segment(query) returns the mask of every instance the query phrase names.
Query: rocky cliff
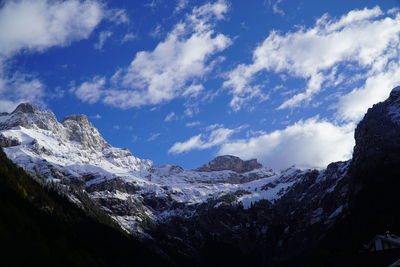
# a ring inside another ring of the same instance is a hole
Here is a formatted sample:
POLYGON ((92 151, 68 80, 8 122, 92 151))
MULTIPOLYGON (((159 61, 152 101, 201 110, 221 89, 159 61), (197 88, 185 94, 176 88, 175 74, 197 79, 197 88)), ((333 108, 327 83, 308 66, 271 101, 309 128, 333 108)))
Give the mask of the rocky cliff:
POLYGON ((234 171, 240 173, 248 172, 257 169, 264 167, 259 163, 258 163, 256 159, 253 159, 245 161, 237 157, 229 155, 226 155, 222 156, 218 156, 208 163, 194 170, 199 171, 207 172, 216 171, 229 170, 234 171))

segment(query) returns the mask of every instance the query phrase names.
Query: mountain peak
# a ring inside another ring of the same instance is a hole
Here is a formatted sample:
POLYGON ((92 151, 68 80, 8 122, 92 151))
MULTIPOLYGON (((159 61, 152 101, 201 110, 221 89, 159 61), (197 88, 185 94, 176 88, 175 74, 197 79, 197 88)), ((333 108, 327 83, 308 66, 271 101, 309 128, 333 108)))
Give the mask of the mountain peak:
POLYGON ((390 94, 390 97, 388 98, 399 97, 400 95, 400 86, 396 86, 398 87, 393 88, 390 94))
POLYGON ((102 151, 104 148, 109 146, 103 138, 98 131, 89 121, 86 115, 78 114, 80 115, 71 115, 64 118, 61 123, 66 129, 67 136, 69 140, 78 142, 82 144, 86 148, 95 149, 93 150, 102 151))
POLYGON ((251 159, 246 161, 241 159, 238 157, 230 155, 224 155, 222 156, 218 156, 206 164, 194 170, 197 171, 206 172, 226 170, 231 170, 239 173, 243 173, 264 167, 259 163, 258 163, 256 159, 251 159))
POLYGON ((400 91, 400 86, 398 86, 392 89, 392 93, 394 91, 398 91, 396 92, 400 91))
POLYGON ((22 103, 17 106, 16 109, 10 114, 14 114, 18 112, 27 113, 35 113, 40 110, 40 108, 33 104, 26 102, 27 103, 22 103))
POLYGON ((60 130, 57 120, 54 114, 50 111, 44 110, 33 104, 29 103, 20 103, 15 109, 12 113, 1 113, 2 118, 0 122, 0 129, 10 129, 14 127, 20 126, 26 128, 38 128, 46 130, 50 130, 56 132, 60 130))
POLYGON ((78 114, 76 115, 71 115, 64 117, 64 120, 63 118, 62 123, 64 123, 66 121, 70 120, 75 121, 81 124, 89 124, 89 122, 87 116, 83 114, 78 114))

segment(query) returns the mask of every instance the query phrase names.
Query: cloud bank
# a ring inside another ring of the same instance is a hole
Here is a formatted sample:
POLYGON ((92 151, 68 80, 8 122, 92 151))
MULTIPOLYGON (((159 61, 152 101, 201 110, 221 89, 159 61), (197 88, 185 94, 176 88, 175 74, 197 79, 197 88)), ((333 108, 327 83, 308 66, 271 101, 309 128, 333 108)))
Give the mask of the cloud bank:
POLYGON ((75 41, 88 38, 91 33, 103 18, 103 7, 100 2, 91 0, 83 1, 74 0, 60 1, 34 0, 36 1, 23 0, 19 1, 6 1, 0 9, 0 111, 11 111, 18 103, 25 102, 42 103, 45 92, 45 86, 38 78, 33 75, 15 72, 16 73, 9 73, 9 64, 8 60, 21 51, 34 52, 41 52, 55 46, 66 46, 75 41))
POLYGON ((248 64, 240 64, 227 74, 227 78, 224 84, 224 88, 229 88, 232 95, 230 106, 238 112, 247 101, 264 94, 257 82, 257 74, 262 72, 283 73, 291 77, 304 79, 307 85, 302 92, 296 94, 285 101, 277 108, 281 109, 298 107, 302 104, 310 102, 319 91, 331 87, 337 88, 350 79, 346 74, 346 70, 360 75, 360 79, 373 79, 383 75, 390 80, 379 88, 370 86, 372 82, 367 80, 364 86, 358 89, 367 93, 368 97, 357 98, 360 94, 353 93, 342 98, 338 106, 339 110, 339 116, 345 119, 356 119, 365 112, 366 108, 371 104, 381 100, 386 96, 394 84, 398 83, 399 79, 394 77, 390 78, 398 66, 400 19, 399 12, 386 14, 378 7, 369 9, 355 10, 349 12, 338 19, 330 18, 327 13, 317 20, 314 26, 309 28, 301 27, 295 31, 284 34, 273 30, 254 50, 252 62, 248 64), (352 102, 349 98, 358 100, 354 100, 363 107, 357 111, 351 110, 352 102), (385 93, 371 93, 380 90, 385 93))
POLYGON ((339 126, 326 121, 312 118, 307 120, 298 122, 282 130, 279 130, 247 139, 237 140, 226 143, 220 147, 218 154, 223 155, 227 154, 231 155, 235 155, 245 159, 257 158, 265 166, 278 170, 294 165, 301 168, 323 168, 329 163, 341 160, 346 160, 350 158, 354 144, 353 131, 354 125, 339 126))
POLYGON ((71 42, 87 38, 102 19, 103 15, 102 5, 96 1, 80 1, 76 0, 58 1, 36 0, 37 1, 24 0, 20 1, 6 1, 4 5, 0 10, 0 56, 5 57, 11 56, 23 49, 31 51, 42 51, 53 46, 64 46, 70 44, 71 42))
MULTIPOLYGON (((208 3, 202 6, 193 8, 192 12, 186 16, 184 20, 175 25, 163 41, 159 43, 152 51, 141 51, 137 52, 129 67, 120 69, 109 81, 113 84, 109 87, 120 88, 103 90, 102 103, 121 108, 128 108, 159 104, 180 97, 188 97, 198 94, 203 88, 202 81, 220 59, 214 56, 228 47, 231 43, 231 39, 223 34, 215 32, 215 23, 223 18, 228 9, 228 5, 225 1, 221 0, 212 4, 208 3)), ((84 102, 86 98, 81 98, 84 102)))

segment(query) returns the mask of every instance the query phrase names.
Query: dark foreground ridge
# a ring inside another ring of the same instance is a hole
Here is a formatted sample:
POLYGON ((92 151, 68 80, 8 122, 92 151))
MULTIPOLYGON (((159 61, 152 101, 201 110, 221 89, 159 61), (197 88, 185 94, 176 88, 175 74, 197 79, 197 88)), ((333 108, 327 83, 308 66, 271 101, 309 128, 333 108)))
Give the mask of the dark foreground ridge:
POLYGON ((2 266, 168 266, 167 262, 155 253, 156 249, 151 249, 145 244, 123 233, 121 229, 104 214, 89 202, 85 203, 92 211, 90 215, 84 212, 60 194, 56 190, 49 187, 44 188, 8 159, 0 148, 0 239, 2 243, 0 262, 2 266))

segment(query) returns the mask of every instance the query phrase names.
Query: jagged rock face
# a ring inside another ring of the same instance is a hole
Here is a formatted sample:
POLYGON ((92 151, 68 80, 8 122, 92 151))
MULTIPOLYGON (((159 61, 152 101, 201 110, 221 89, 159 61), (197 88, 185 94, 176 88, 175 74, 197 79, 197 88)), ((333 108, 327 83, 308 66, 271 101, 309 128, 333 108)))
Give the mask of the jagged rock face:
MULTIPOLYGON (((358 125, 355 131, 355 135, 356 143, 353 154, 353 166, 354 171, 359 173, 374 169, 380 169, 386 167, 392 169, 400 163, 400 122, 399 118, 400 110, 400 87, 396 87, 391 93, 389 98, 385 101, 377 104, 370 108, 362 121, 358 125)), ((372 179, 380 179, 378 176, 372 179)))
MULTIPOLYGON (((74 141, 82 145, 82 149, 87 149, 101 151, 109 146, 99 133, 88 120, 85 115, 74 115, 64 118, 61 125, 57 120, 53 112, 41 109, 35 105, 28 103, 22 103, 11 113, 6 113, 0 114, 0 130, 7 130, 18 126, 30 129, 38 129, 50 131, 59 137, 60 141, 67 140, 74 141)), ((10 146, 9 141, 5 141, 3 137, 3 147, 10 146)))
POLYGON ((349 196, 349 212, 351 215, 345 221, 342 227, 338 229, 334 234, 342 235, 343 243, 355 244, 354 240, 364 240, 366 237, 371 238, 382 229, 386 229, 396 232, 400 232, 400 217, 397 203, 400 203, 400 196, 399 192, 400 186, 400 124, 399 118, 400 108, 400 87, 393 89, 389 97, 386 101, 376 104, 368 110, 362 121, 358 125, 355 131, 355 136, 356 144, 354 149, 352 162, 349 168, 348 174, 349 196), (354 231, 351 239, 346 237, 346 232, 354 231), (366 224, 360 227, 360 222, 369 221, 366 224))
POLYGON ((72 115, 64 118, 61 124, 65 127, 68 140, 77 142, 83 145, 83 147, 87 149, 91 149, 97 151, 101 151, 105 148, 109 146, 99 133, 88 120, 85 115, 72 115))
POLYGON ((159 176, 168 176, 178 174, 183 172, 185 170, 180 166, 168 164, 166 164, 152 170, 152 172, 159 176))
POLYGON ((14 138, 7 137, 1 134, 0 135, 0 147, 10 147, 20 145, 21 143, 18 139, 14 138))
POLYGON ((14 113, 18 112, 27 113, 33 113, 38 112, 41 110, 38 107, 32 104, 28 103, 21 103, 21 104, 17 106, 17 108, 12 112, 14 113))
POLYGON ((40 129, 53 131, 54 132, 60 132, 61 128, 55 116, 52 112, 40 109, 36 106, 32 104, 28 103, 23 103, 18 105, 16 109, 11 113, 4 113, 0 114, 0 130, 5 130, 20 126, 27 128, 34 128, 36 127, 40 129))
MULTIPOLYGON (((101 183, 95 183, 86 187, 86 189, 89 193, 107 191, 111 192, 115 192, 117 191, 123 193, 132 194, 134 194, 141 189, 137 186, 131 183, 128 183, 122 180, 123 179, 115 178, 117 179, 107 180, 101 183)), ((90 182, 90 177, 89 180, 90 182)))
POLYGON ((225 156, 218 156, 208 163, 194 170, 199 171, 206 172, 226 170, 231 170, 240 173, 248 172, 257 169, 264 167, 259 163, 258 163, 256 159, 253 159, 245 161, 237 157, 228 155, 223 155, 225 156))

